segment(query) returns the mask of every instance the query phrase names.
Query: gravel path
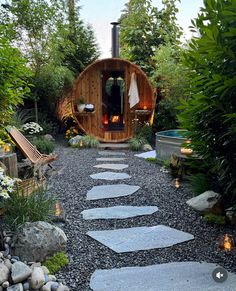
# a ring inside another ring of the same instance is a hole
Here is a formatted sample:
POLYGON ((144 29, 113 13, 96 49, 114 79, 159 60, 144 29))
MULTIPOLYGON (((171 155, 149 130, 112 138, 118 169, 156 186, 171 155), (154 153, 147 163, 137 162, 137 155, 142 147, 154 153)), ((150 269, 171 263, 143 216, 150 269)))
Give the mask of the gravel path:
POLYGON ((183 261, 202 261, 219 264, 228 270, 236 272, 236 255, 226 254, 217 248, 217 243, 220 237, 225 233, 235 234, 233 227, 225 227, 207 224, 202 221, 201 217, 186 205, 185 201, 193 196, 187 184, 182 184, 181 188, 177 190, 171 184, 172 179, 169 174, 160 172, 160 166, 135 157, 133 152, 125 151, 129 167, 121 172, 129 174, 133 178, 117 181, 120 183, 141 186, 140 190, 129 196, 102 200, 86 201, 86 194, 93 186, 118 183, 114 181, 94 180, 88 176, 105 170, 93 168, 94 165, 99 164, 95 159, 99 157, 97 149, 75 149, 58 145, 57 150, 60 159, 54 162, 55 167, 63 168, 60 174, 53 176, 50 181, 51 189, 61 200, 67 215, 67 221, 63 228, 68 238, 68 254, 71 262, 57 274, 73 291, 88 291, 90 278, 95 269, 103 269, 133 266, 144 266, 163 263, 183 261), (85 235, 87 231, 143 226, 153 226, 159 224, 163 224, 195 235, 194 240, 167 248, 118 254, 89 237, 85 235), (119 205, 126 205, 141 206, 156 205, 160 210, 149 216, 144 216, 120 220, 96 220, 88 221, 82 219, 81 212, 86 209, 100 207, 116 206, 119 205))

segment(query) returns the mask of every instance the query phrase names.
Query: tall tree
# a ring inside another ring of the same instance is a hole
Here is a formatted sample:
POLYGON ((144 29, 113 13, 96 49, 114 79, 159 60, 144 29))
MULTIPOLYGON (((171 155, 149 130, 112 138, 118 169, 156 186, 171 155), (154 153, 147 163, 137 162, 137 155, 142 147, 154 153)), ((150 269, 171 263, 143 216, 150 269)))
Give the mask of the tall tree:
POLYGON ((23 98, 29 93, 29 89, 27 81, 31 73, 30 69, 26 67, 26 60, 22 56, 19 50, 11 46, 9 39, 12 37, 12 32, 11 28, 5 25, 0 25, 0 130, 3 125, 7 124, 11 118, 11 116, 15 111, 16 106, 20 103, 23 103, 23 98))
POLYGON ((182 32, 176 23, 176 14, 178 11, 176 7, 175 2, 180 0, 163 0, 164 8, 160 11, 152 5, 152 0, 131 0, 126 4, 120 19, 121 25, 120 39, 121 47, 121 56, 139 65, 144 71, 150 75, 155 65, 152 59, 158 47, 165 42, 175 43, 182 32))

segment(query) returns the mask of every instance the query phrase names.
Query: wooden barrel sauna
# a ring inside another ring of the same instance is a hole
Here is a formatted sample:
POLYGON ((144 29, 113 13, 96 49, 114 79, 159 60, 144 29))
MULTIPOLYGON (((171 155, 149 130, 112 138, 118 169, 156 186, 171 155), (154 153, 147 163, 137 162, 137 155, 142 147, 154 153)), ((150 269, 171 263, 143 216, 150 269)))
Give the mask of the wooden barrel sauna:
POLYGON ((74 82, 72 93, 72 108, 73 114, 79 126, 86 134, 95 136, 99 140, 103 142, 123 142, 133 137, 134 122, 141 123, 150 121, 155 105, 154 91, 145 73, 136 65, 126 60, 118 58, 110 58, 96 61, 87 67, 74 82), (129 93, 131 81, 131 76, 135 76, 138 91, 139 101, 136 105, 130 108, 129 98, 129 93), (84 111, 79 113, 78 106, 78 101, 83 99, 85 104, 92 104, 95 110, 91 112, 84 111))

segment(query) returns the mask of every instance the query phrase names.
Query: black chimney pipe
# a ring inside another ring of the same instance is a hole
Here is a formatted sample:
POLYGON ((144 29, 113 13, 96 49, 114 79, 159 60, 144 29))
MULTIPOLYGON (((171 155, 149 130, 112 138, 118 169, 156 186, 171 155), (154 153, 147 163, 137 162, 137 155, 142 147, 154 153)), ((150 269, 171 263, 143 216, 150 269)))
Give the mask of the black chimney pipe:
POLYGON ((121 23, 118 22, 111 22, 111 25, 113 25, 112 30, 112 58, 118 58, 119 56, 119 29, 118 25, 121 23))

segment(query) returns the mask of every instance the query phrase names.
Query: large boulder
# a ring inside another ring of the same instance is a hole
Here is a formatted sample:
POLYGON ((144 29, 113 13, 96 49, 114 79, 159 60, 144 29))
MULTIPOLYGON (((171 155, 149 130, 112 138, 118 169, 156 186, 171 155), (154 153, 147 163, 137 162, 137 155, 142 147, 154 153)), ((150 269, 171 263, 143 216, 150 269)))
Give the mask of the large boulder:
POLYGON ((197 211, 204 212, 219 212, 219 200, 221 199, 221 195, 213 191, 207 191, 197 196, 190 199, 186 202, 190 207, 197 211))
POLYGON ((64 232, 59 228, 46 222, 38 221, 39 222, 27 223, 19 228, 13 237, 14 247, 13 251, 16 256, 19 256, 22 261, 36 261, 40 262, 60 251, 65 251, 66 247, 67 238, 64 232))

